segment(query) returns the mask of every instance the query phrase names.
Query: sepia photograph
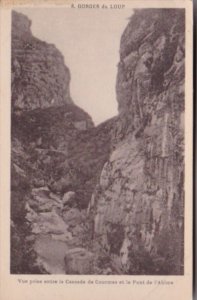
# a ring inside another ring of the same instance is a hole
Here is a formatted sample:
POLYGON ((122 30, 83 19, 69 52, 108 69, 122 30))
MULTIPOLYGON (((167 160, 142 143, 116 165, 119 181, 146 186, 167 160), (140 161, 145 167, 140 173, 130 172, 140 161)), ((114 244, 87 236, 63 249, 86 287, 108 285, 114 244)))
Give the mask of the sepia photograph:
POLYGON ((115 7, 102 7, 99 3, 97 8, 80 4, 69 8, 15 7, 11 13, 11 145, 10 274, 132 275, 184 275, 185 160, 185 8, 146 8, 123 9, 120 4, 115 7))

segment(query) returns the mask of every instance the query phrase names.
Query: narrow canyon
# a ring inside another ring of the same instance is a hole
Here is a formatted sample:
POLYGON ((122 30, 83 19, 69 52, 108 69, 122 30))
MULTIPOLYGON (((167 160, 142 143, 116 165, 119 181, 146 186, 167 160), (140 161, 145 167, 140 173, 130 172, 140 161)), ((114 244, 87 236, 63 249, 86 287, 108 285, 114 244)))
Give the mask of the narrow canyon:
POLYGON ((33 36, 31 30, 31 20, 21 13, 13 11, 12 16, 11 129, 11 274, 87 274, 116 275, 120 274, 139 275, 184 275, 184 165, 185 55, 185 9, 136 9, 120 38, 120 56, 118 66, 116 86, 116 95, 119 114, 95 127, 91 116, 75 104, 75 99, 71 98, 69 86, 72 72, 64 62, 64 58, 55 45, 44 42, 33 36))

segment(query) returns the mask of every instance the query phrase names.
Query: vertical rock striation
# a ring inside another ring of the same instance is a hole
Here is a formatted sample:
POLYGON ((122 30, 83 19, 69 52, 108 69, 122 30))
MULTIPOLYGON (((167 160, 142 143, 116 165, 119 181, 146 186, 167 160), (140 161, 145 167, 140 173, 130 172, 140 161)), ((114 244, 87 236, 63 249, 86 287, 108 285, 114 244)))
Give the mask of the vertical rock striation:
POLYGON ((113 265, 117 267, 120 273, 133 274, 183 274, 184 270, 183 266, 184 198, 184 87, 185 63, 184 56, 185 52, 184 41, 185 36, 184 9, 144 9, 135 11, 121 38, 120 53, 116 88, 119 107, 119 120, 114 131, 115 150, 111 154, 102 171, 99 183, 92 197, 89 212, 93 212, 94 234, 94 242, 96 249, 100 249, 110 256, 113 265))
POLYGON ((60 52, 54 46, 39 40, 33 36, 30 29, 31 21, 24 15, 14 12, 12 16, 12 111, 11 220, 11 273, 45 273, 45 270, 32 263, 36 255, 32 249, 36 249, 37 255, 44 257, 47 266, 46 256, 51 258, 52 266, 47 268, 49 273, 65 272, 69 273, 118 274, 139 274, 181 275, 184 271, 183 261, 184 223, 184 127, 185 29, 183 9, 143 9, 135 11, 121 38, 118 70, 116 87, 119 115, 95 127, 89 115, 73 103, 69 91, 70 73, 60 52), (72 194, 75 200, 68 198, 72 194), (65 262, 66 270, 62 269, 65 262))

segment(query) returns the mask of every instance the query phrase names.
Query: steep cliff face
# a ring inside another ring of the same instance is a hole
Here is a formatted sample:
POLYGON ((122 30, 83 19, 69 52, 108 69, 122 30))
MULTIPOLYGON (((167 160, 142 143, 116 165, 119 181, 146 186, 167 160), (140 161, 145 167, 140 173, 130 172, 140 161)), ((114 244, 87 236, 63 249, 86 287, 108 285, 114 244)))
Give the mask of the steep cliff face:
POLYGON ((121 273, 134 274, 183 274, 184 190, 184 62, 184 35, 185 31, 184 18, 184 9, 145 9, 143 10, 136 10, 122 36, 120 48, 120 60, 118 70, 116 89, 119 106, 119 122, 114 131, 115 149, 105 164, 98 184, 92 198, 89 210, 93 215, 95 248, 104 251, 121 273))
POLYGON ((102 124, 96 128, 89 115, 72 102, 69 91, 70 71, 64 63, 63 56, 54 46, 41 41, 33 36, 30 29, 31 22, 26 16, 13 11, 12 18, 12 97, 11 136, 12 140, 11 157, 11 273, 17 273, 62 272, 64 261, 59 262, 59 256, 64 256, 67 248, 65 242, 69 238, 70 248, 83 247, 85 226, 82 219, 105 161, 108 159, 110 150, 110 133, 113 123, 113 119, 102 124), (48 253, 49 257, 44 259, 45 267, 43 270, 43 256, 42 263, 38 265, 38 258, 48 253), (74 195, 74 203, 63 204, 70 194, 74 195), (57 249, 56 259, 52 267, 49 262, 54 255, 53 250, 57 249), (58 262, 54 272, 54 265, 58 262))
POLYGON ((62 54, 53 46, 39 40, 33 36, 30 29, 31 21, 23 15, 13 12, 12 25, 12 116, 11 213, 11 273, 27 273, 110 274, 179 274, 183 274, 184 208, 184 91, 185 55, 184 40, 185 36, 184 9, 144 9, 135 11, 121 38, 120 51, 116 88, 120 114, 95 128, 90 116, 72 102, 69 91, 70 71, 64 64, 62 54))
POLYGON ((12 109, 21 111, 25 111, 39 108, 43 108, 62 105, 66 103, 71 104, 72 102, 69 90, 70 74, 69 69, 65 66, 63 56, 55 46, 51 44, 48 44, 36 38, 32 35, 30 27, 32 22, 24 15, 13 12, 12 15, 12 89, 12 109))

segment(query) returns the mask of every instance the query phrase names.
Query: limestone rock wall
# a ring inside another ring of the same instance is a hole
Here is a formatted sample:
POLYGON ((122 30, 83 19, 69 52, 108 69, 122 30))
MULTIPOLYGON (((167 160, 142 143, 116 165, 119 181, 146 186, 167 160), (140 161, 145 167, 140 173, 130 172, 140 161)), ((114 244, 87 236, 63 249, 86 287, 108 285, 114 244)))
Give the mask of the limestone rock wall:
POLYGON ((16 12, 12 12, 12 87, 11 142, 11 273, 17 273, 21 274, 28 273, 64 272, 64 259, 61 263, 61 268, 54 264, 59 264, 59 252, 63 258, 67 247, 67 236, 73 235, 71 248, 84 247, 82 240, 88 241, 88 231, 84 240, 84 226, 79 218, 80 214, 84 215, 102 168, 109 156, 110 148, 110 132, 113 125, 113 119, 105 122, 97 127, 95 127, 91 118, 88 114, 72 102, 69 90, 70 72, 64 61, 62 54, 53 46, 39 40, 33 36, 30 29, 31 21, 25 16, 16 12), (36 265, 37 256, 49 255, 50 261, 57 249, 57 259, 52 263, 54 267, 42 267, 36 265), (66 192, 71 192, 75 194, 75 207, 67 207, 68 211, 62 216, 63 198, 66 192), (72 219, 71 232, 66 233, 65 228, 69 222, 70 215, 72 219), (52 226, 54 217, 58 221, 52 226), (35 191, 40 194, 35 196, 35 191))
POLYGON ((118 267, 121 273, 134 274, 183 274, 184 206, 184 72, 185 60, 184 35, 185 31, 184 18, 184 9, 146 9, 144 10, 136 10, 122 36, 120 48, 120 60, 118 70, 116 89, 119 106, 119 121, 114 131, 115 149, 111 154, 110 158, 105 164, 98 184, 92 198, 89 210, 93 216, 94 234, 94 241, 96 249, 102 249, 118 267))
POLYGON ((12 20, 12 111, 11 220, 11 273, 19 273, 60 272, 56 265, 45 270, 34 266, 35 252, 46 259, 45 254, 51 256, 48 245, 55 249, 57 262, 61 265, 61 272, 65 272, 58 256, 64 257, 65 245, 69 248, 64 262, 68 273, 117 274, 158 274, 181 275, 184 271, 183 257, 184 229, 184 88, 185 60, 184 36, 185 29, 183 9, 144 9, 135 11, 121 38, 120 51, 116 88, 120 114, 95 128, 90 116, 71 101, 69 89, 70 73, 60 52, 53 46, 39 40, 33 36, 30 29, 31 22, 27 17, 13 11, 12 20), (73 206, 68 204, 62 214, 62 199, 71 192, 76 196, 73 206), (47 232, 47 237, 41 236, 47 232))
POLYGON ((12 94, 13 110, 25 111, 40 108, 44 108, 54 106, 59 106, 65 104, 71 104, 72 102, 69 89, 70 75, 69 69, 65 66, 63 57, 59 50, 52 44, 49 44, 34 37, 31 32, 31 21, 25 16, 14 11, 12 13, 12 94))

